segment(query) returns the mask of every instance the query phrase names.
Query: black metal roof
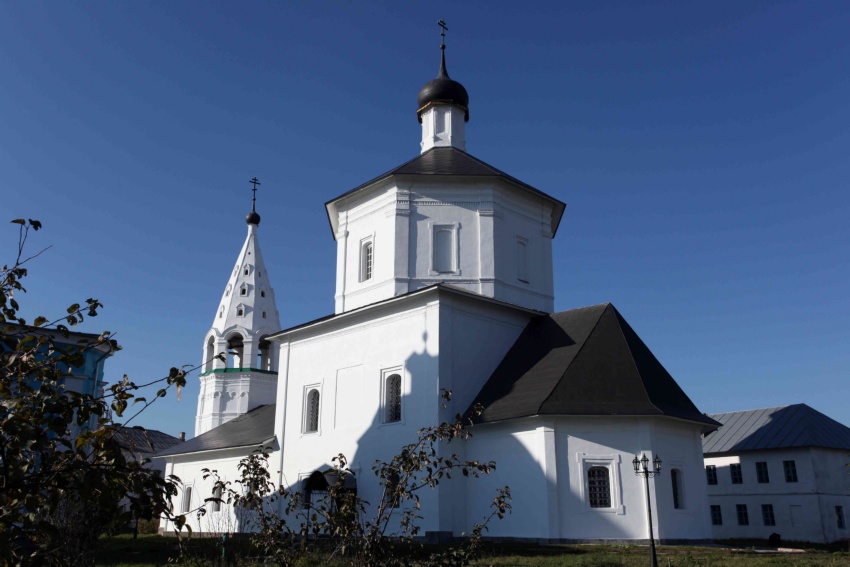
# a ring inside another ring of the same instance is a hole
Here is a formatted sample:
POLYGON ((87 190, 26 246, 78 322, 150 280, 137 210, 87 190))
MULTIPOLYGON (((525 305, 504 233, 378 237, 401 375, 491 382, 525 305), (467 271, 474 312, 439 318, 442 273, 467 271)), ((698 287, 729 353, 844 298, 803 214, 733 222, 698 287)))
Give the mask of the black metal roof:
POLYGON ((445 62, 445 50, 443 45, 441 56, 441 65, 437 77, 424 85, 418 94, 418 106, 417 115, 420 123, 422 122, 421 115, 425 108, 433 104, 451 104, 461 107, 465 112, 465 121, 469 121, 469 95, 465 88, 458 82, 451 79, 447 72, 445 62))
POLYGON ((484 412, 478 417, 477 422, 490 422, 537 415, 626 416, 666 416, 702 423, 708 430, 718 426, 717 422, 701 413, 614 307, 609 303, 537 317, 529 323, 473 402, 484 406, 484 412))
POLYGON ((493 177, 504 179, 521 188, 531 192, 555 204, 552 222, 552 234, 555 234, 566 206, 563 202, 515 178, 461 150, 453 147, 434 147, 405 163, 370 180, 339 196, 325 203, 326 207, 334 202, 394 175, 399 175, 493 177))
POLYGON ((258 407, 188 441, 157 453, 154 457, 160 457, 205 451, 250 446, 258 446, 267 442, 274 437, 275 403, 258 407))
POLYGON ((123 448, 134 453, 150 454, 165 450, 181 443, 180 439, 157 430, 143 428, 139 426, 133 427, 122 427, 116 430, 114 437, 123 448))
POLYGON ((722 424, 721 428, 703 438, 703 450, 705 454, 800 447, 820 447, 850 450, 850 428, 817 411, 805 404, 797 404, 788 406, 713 414, 709 416, 722 424))

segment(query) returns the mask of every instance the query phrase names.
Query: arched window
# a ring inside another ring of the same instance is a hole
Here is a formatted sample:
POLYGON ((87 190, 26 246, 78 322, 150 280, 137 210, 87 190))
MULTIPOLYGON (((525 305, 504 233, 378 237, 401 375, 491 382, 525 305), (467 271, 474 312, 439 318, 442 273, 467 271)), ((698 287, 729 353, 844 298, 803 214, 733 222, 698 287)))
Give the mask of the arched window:
POLYGON ((373 244, 371 240, 369 240, 362 243, 361 248, 360 282, 372 279, 373 269, 373 244))
POLYGON ((249 268, 247 265, 244 269, 243 274, 245 275, 249 275, 249 268))
POLYGON ((316 389, 311 389, 307 395, 305 405, 305 413, 304 432, 307 433, 317 432, 319 425, 320 395, 319 391, 316 389))
POLYGON ((263 290, 260 292, 260 296, 264 298, 265 296, 265 291, 263 290))
POLYGON ((321 505, 322 500, 327 496, 329 485, 324 475, 318 471, 314 471, 304 482, 303 503, 305 508, 321 505))
POLYGON ((226 290, 225 296, 229 296, 232 288, 231 284, 228 284, 226 290))
POLYGON ((228 339, 227 346, 227 368, 241 368, 244 354, 244 345, 242 336, 238 334, 234 334, 228 339))
POLYGON ((216 486, 213 491, 212 497, 218 499, 212 503, 212 511, 217 512, 221 511, 221 501, 223 494, 223 490, 221 486, 216 486))
POLYGON ((224 306, 220 306, 218 317, 221 318, 223 318, 224 310, 224 306))
POLYGON ((244 315, 244 309, 241 307, 240 306, 237 310, 237 316, 241 316, 240 317, 244 315))
POLYGON ((266 312, 264 311, 262 311, 262 318, 264 318, 265 320, 266 316, 266 312))
POLYGON ((517 264, 517 279, 523 282, 528 282, 527 263, 527 244, 526 240, 518 237, 516 244, 516 250, 517 254, 516 258, 517 264))
POLYGON ((608 468, 603 466, 593 466, 588 469, 587 474, 589 503, 591 508, 611 508, 610 477, 608 468))
POLYGON ((182 506, 182 512, 185 513, 189 512, 191 510, 191 506, 192 486, 185 486, 184 490, 182 506))
POLYGON ((215 341, 213 336, 210 336, 207 342, 207 346, 205 356, 205 365, 204 370, 209 371, 213 370, 214 366, 214 362, 213 358, 215 355, 215 341))
POLYGON ((391 374, 385 378, 384 391, 384 410, 385 408, 384 419, 385 423, 392 423, 401 421, 401 376, 398 374, 391 374))
MULTIPOLYGON (((271 365, 271 359, 270 344, 265 338, 261 338, 259 345, 258 360, 259 364, 258 368, 262 370, 272 370, 271 365)), ((265 311, 263 315, 265 318, 265 311)))
POLYGON ((435 272, 451 272, 455 270, 454 265, 454 242, 453 231, 449 228, 438 228, 434 234, 434 255, 433 260, 435 272))
POLYGON ((671 474, 670 474, 672 486, 673 505, 674 509, 680 509, 684 508, 683 504, 684 504, 682 496, 682 472, 678 469, 671 469, 671 474))
POLYGON ((246 296, 248 295, 248 291, 247 286, 243 286, 240 290, 240 295, 242 296, 246 296))

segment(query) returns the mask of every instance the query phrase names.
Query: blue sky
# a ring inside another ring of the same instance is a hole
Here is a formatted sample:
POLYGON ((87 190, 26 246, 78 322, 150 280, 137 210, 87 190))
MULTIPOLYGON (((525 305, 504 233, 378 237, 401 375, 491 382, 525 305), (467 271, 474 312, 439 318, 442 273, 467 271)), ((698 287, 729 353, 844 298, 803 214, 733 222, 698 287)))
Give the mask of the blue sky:
MULTIPOLYGON (((843 2, 261 2, 1 2, 0 41, 0 218, 34 217, 45 225, 30 241, 31 251, 53 245, 31 265, 25 314, 60 315, 69 304, 94 296, 107 306, 81 330, 113 330, 125 349, 107 363, 108 381, 127 374, 138 383, 165 375, 169 367, 201 363, 202 344, 246 231, 251 176, 259 176, 260 239, 284 328, 333 312, 335 248, 322 203, 419 154, 415 95, 438 71, 439 18, 448 21, 448 70, 470 93, 468 152, 569 204, 554 245, 556 308, 561 310, 609 301, 616 306, 701 410, 709 413, 803 402, 850 425, 850 316, 848 248, 850 241, 850 41, 850 4, 843 2)), ((172 433, 193 432, 198 387, 195 373, 180 402, 170 395, 133 422, 172 433)), ((17 232, 0 221, 0 262, 12 261, 17 232)))

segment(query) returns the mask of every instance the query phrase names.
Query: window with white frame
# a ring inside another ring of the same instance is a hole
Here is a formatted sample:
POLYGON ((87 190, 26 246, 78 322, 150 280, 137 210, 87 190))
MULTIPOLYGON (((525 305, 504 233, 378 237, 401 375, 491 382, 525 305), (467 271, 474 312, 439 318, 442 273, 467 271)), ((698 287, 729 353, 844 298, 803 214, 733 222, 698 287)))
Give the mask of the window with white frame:
POLYGON ((577 452, 576 457, 583 475, 581 488, 583 500, 588 511, 624 514, 625 511, 621 501, 620 486, 621 486, 620 469, 621 459, 619 455, 589 455, 577 452))
POLYGON ((517 278, 520 282, 529 283, 527 265, 528 262, 527 257, 527 248, 528 240, 523 237, 517 236, 516 245, 517 278))
POLYGON ((319 428, 320 398, 320 391, 315 387, 307 387, 306 392, 304 406, 304 420, 303 429, 304 433, 313 433, 318 432, 319 428))
POLYGON ((383 377, 383 409, 384 423, 396 423, 401 421, 402 415, 402 381, 401 374, 397 371, 386 371, 383 377))
POLYGON ((457 231, 458 225, 454 224, 436 224, 432 226, 432 271, 437 274, 442 273, 457 273, 457 231))
POLYGON ((374 247, 373 240, 371 237, 361 241, 360 250, 360 268, 359 281, 362 282, 371 279, 373 275, 374 265, 374 247))
POLYGON ((181 509, 182 513, 188 513, 191 509, 192 485, 188 485, 184 487, 183 495, 183 499, 181 509))
POLYGON ((212 497, 217 500, 212 501, 212 512, 220 512, 221 508, 223 492, 223 487, 219 485, 214 487, 212 497))

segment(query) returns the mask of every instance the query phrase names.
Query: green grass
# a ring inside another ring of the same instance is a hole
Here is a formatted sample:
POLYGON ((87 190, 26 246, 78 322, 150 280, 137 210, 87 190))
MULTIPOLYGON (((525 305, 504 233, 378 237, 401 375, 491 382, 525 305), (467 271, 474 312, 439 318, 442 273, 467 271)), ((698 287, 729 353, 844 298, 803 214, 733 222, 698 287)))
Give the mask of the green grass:
MULTIPOLYGON (((734 546, 729 548, 711 547, 661 546, 657 549, 659 567, 723 567, 754 566, 823 567, 850 566, 850 555, 845 544, 818 546, 788 543, 787 547, 798 547, 806 550, 805 554, 765 554, 756 552, 751 548, 766 547, 764 542, 741 542, 727 542, 734 546)), ((646 567, 649 562, 649 551, 647 546, 615 545, 575 545, 553 546, 521 545, 488 545, 484 556, 475 566, 522 567, 646 567)), ((140 535, 138 539, 122 535, 102 540, 102 549, 97 562, 99 567, 148 567, 163 566, 180 555, 180 547, 176 538, 153 535, 140 535)), ((183 560, 179 565, 202 566, 215 566, 220 552, 217 538, 196 538, 185 541, 183 560)), ((326 564, 323 558, 309 558, 303 562, 305 566, 326 564)), ((262 565, 261 561, 243 561, 237 565, 262 565)), ((241 544, 237 541, 231 541, 231 550, 241 544)), ((243 547, 242 557, 248 556, 247 549, 243 547)), ((332 566, 345 564, 333 562, 332 566)))

